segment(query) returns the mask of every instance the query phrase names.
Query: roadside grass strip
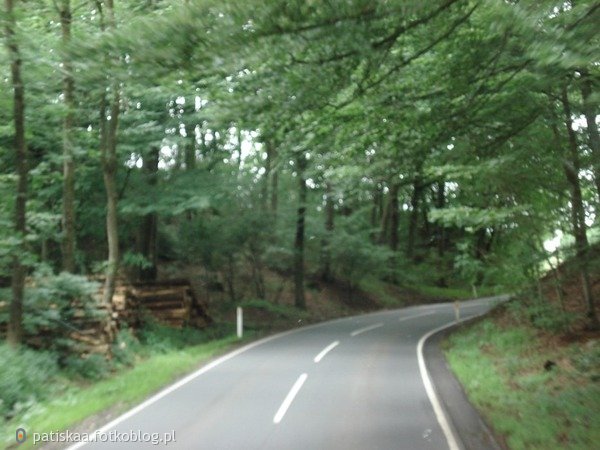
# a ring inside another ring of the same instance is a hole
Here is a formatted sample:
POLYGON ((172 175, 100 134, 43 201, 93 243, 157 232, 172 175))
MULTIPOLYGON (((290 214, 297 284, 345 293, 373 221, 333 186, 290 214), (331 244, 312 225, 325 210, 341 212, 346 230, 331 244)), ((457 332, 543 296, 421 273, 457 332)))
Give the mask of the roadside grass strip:
POLYGON ((463 385, 470 400, 481 412, 494 431, 512 450, 527 449, 538 449, 542 450, 564 448, 572 450, 587 450, 598 447, 600 440, 600 384, 596 378, 600 360, 600 345, 595 341, 595 350, 582 355, 581 343, 575 343, 562 347, 544 345, 533 330, 520 326, 506 327, 497 325, 490 318, 456 333, 445 342, 445 352, 451 368, 463 385), (557 361, 556 366, 547 371, 544 367, 545 361, 557 361), (586 367, 577 361, 586 361, 591 358, 595 360, 586 367))

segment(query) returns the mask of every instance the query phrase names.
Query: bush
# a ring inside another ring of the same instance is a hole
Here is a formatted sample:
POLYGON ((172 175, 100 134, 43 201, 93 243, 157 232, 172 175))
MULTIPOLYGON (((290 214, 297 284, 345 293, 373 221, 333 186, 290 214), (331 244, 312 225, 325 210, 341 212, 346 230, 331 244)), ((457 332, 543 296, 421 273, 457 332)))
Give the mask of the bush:
POLYGON ((306 311, 301 311, 292 306, 282 305, 275 304, 265 300, 251 299, 243 302, 238 305, 244 308, 260 310, 284 318, 290 318, 307 317, 306 311))
POLYGON ((116 364, 130 367, 134 365, 137 354, 141 352, 141 346, 139 341, 130 329, 124 329, 119 331, 112 346, 112 355, 116 364))
POLYGON ((514 317, 519 321, 524 320, 528 321, 533 327, 546 331, 554 333, 559 333, 568 331, 573 321, 577 318, 576 314, 563 311, 557 306, 547 301, 535 300, 526 300, 521 301, 513 300, 508 305, 514 317))
POLYGON ((24 315, 24 327, 27 333, 34 335, 43 335, 47 337, 45 341, 51 350, 59 352, 64 355, 72 353, 76 346, 68 337, 71 331, 77 328, 77 321, 83 321, 100 320, 106 316, 106 311, 99 309, 97 300, 93 297, 98 291, 98 283, 89 281, 86 277, 67 273, 53 274, 48 270, 42 269, 34 274, 32 287, 25 290, 24 315))
POLYGON ((107 376, 111 370, 111 365, 103 355, 97 354, 92 354, 86 357, 70 356, 64 358, 63 363, 67 374, 73 378, 79 378, 93 380, 98 380, 107 376))
POLYGON ((380 277, 389 271, 390 262, 393 256, 392 252, 387 249, 370 243, 369 239, 359 235, 354 235, 341 231, 333 235, 330 242, 331 260, 332 267, 337 276, 347 281, 351 289, 357 287, 361 280, 367 276, 380 277))
POLYGON ((2 368, 0 374, 0 415, 8 419, 23 409, 44 398, 48 395, 49 380, 55 377, 58 372, 58 367, 55 355, 51 353, 35 351, 24 348, 15 350, 3 344, 0 348, 0 364, 2 368))
POLYGON ((580 372, 586 376, 592 381, 596 382, 600 381, 600 342, 596 341, 590 341, 582 346, 581 346, 575 351, 571 358, 574 367, 580 372))
POLYGON ((179 329, 166 326, 159 323, 149 318, 139 332, 139 342, 152 352, 163 353, 184 348, 190 346, 198 345, 216 339, 221 338, 228 334, 226 329, 222 327, 213 326, 209 328, 201 329, 186 327, 179 329))

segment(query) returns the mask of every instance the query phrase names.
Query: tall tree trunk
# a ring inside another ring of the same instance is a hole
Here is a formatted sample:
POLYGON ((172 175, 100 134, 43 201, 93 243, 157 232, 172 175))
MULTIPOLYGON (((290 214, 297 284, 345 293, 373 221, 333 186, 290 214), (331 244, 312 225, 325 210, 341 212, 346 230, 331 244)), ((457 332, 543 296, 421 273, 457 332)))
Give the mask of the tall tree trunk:
POLYGON ((306 309, 306 304, 304 286, 304 260, 305 228, 305 219, 307 191, 306 181, 304 173, 306 162, 304 154, 300 154, 296 160, 297 164, 298 190, 298 203, 296 232, 294 246, 294 289, 295 305, 297 308, 306 309))
POLYGON ((389 193, 389 207, 387 207, 389 219, 389 247, 392 252, 392 255, 389 261, 389 281, 393 283, 398 283, 398 253, 397 255, 399 240, 399 204, 398 197, 400 185, 397 181, 393 183, 392 182, 389 193))
POLYGON ((383 245, 384 244, 388 243, 390 223, 390 201, 391 197, 389 196, 385 198, 383 189, 381 195, 381 203, 380 224, 379 243, 383 245))
MULTIPOLYGON (((116 180, 117 160, 116 150, 117 146, 117 137, 120 109, 120 95, 118 83, 113 81, 109 117, 107 117, 107 101, 105 93, 101 99, 100 116, 100 130, 101 134, 100 147, 102 169, 107 201, 106 228, 107 232, 108 252, 106 278, 103 295, 104 304, 110 304, 114 293, 119 261, 119 246, 117 205, 118 201, 118 193, 116 180)), ((108 28, 114 29, 116 27, 113 0, 106 0, 108 28)))
MULTIPOLYGON (((196 137, 195 124, 188 120, 188 122, 185 126, 186 139, 185 143, 184 156, 185 167, 187 171, 192 170, 196 168, 196 137)), ((193 117, 195 113, 195 96, 186 97, 184 107, 183 105, 184 113, 189 114, 193 117)))
POLYGON ((391 185, 389 196, 390 194, 390 239, 389 243, 390 249, 394 252, 398 251, 399 235, 398 237, 399 227, 399 203, 398 199, 399 189, 399 184, 396 182, 391 185))
POLYGON ((267 140, 265 142, 266 157, 264 165, 264 170, 262 187, 261 198, 262 208, 266 211, 269 207, 269 201, 268 197, 271 172, 273 154, 271 142, 267 140))
POLYGON ((587 237, 585 218, 585 213, 579 177, 580 167, 579 153, 577 139, 575 132, 572 125, 572 114, 566 85, 562 87, 561 98, 564 115, 564 123, 567 131, 569 152, 568 158, 563 161, 564 172, 571 189, 571 217, 576 249, 576 254, 580 269, 584 299, 586 304, 588 321, 591 328, 597 329, 599 325, 598 319, 596 315, 589 274, 589 245, 587 237))
MULTIPOLYGON (((446 237, 445 228, 442 223, 438 223, 436 227, 437 248, 439 261, 439 270, 440 276, 437 283, 439 287, 446 287, 447 283, 444 275, 446 272, 445 262, 446 242, 446 237)), ((437 209, 444 209, 446 201, 445 196, 445 182, 442 180, 437 183, 436 201, 435 204, 437 209)))
POLYGON ((271 186, 271 196, 270 203, 271 213, 273 218, 274 224, 277 220, 278 200, 279 180, 277 167, 276 166, 277 151, 273 145, 271 148, 271 186))
POLYGON ((590 146, 591 153, 594 177, 597 194, 600 198, 600 137, 596 120, 596 108, 592 101, 593 87, 590 75, 586 70, 582 70, 581 89, 583 104, 583 110, 586 120, 589 148, 590 146))
POLYGON ((68 53, 71 40, 71 24, 72 18, 70 0, 61 0, 59 13, 62 33, 63 55, 63 94, 66 111, 63 120, 63 194, 62 217, 62 266, 63 270, 71 273, 75 272, 75 250, 76 246, 75 223, 75 167, 73 145, 74 97, 74 82, 71 62, 68 53))
POLYGON ((330 184, 326 182, 325 203, 324 207, 325 219, 325 234, 321 244, 321 276, 324 281, 329 281, 332 279, 331 270, 331 238, 333 234, 335 213, 332 188, 330 184))
POLYGON ((377 228, 380 223, 382 217, 383 209, 383 194, 381 189, 381 185, 378 183, 375 188, 373 192, 373 202, 371 210, 371 228, 372 230, 370 234, 372 243, 376 243, 378 239, 377 232, 377 228))
POLYGON ((18 346, 22 341, 23 330, 22 326, 23 314, 23 303, 26 268, 20 259, 24 251, 24 241, 26 233, 26 212, 28 173, 27 156, 27 149, 25 133, 25 98, 24 87, 21 74, 21 67, 22 61, 16 35, 16 22, 13 0, 5 0, 5 36, 7 51, 10 61, 11 80, 13 91, 13 117, 15 136, 14 142, 16 157, 17 186, 15 203, 14 226, 17 237, 22 240, 21 251, 15 253, 12 260, 12 298, 10 306, 7 339, 12 346, 18 346))
POLYGON ((411 210, 409 222, 407 250, 407 257, 414 260, 415 258, 415 251, 417 235, 417 230, 419 217, 420 203, 423 191, 423 188, 420 177, 417 177, 413 184, 413 192, 411 196, 411 210))
POLYGON ((238 301, 237 294, 235 288, 235 272, 236 274, 235 265, 235 261, 233 255, 228 255, 227 260, 227 271, 225 277, 225 281, 231 302, 234 303, 238 301))
POLYGON ((241 172, 242 166, 242 131, 239 124, 237 124, 237 134, 238 154, 238 172, 241 172))
MULTIPOLYGON (((139 251, 150 265, 140 268, 138 272, 138 279, 142 281, 149 281, 156 280, 157 276, 157 260, 158 226, 158 216, 156 212, 152 212, 143 217, 141 226, 139 230, 139 251)), ((147 180, 148 188, 153 190, 158 182, 157 177, 160 151, 158 147, 152 147, 143 162, 143 167, 147 180)))
POLYGON ((193 129, 189 132, 192 134, 188 137, 185 148, 185 152, 184 157, 186 170, 191 170, 195 169, 196 165, 196 144, 195 133, 193 129))

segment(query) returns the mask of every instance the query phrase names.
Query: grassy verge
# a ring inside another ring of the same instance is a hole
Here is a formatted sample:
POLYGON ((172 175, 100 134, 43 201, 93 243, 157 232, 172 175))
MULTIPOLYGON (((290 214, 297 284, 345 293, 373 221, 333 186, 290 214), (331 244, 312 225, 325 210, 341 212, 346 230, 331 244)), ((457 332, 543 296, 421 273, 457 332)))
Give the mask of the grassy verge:
MULTIPOLYGON (((110 377, 89 385, 77 385, 72 381, 62 380, 65 384, 59 395, 53 396, 37 404, 8 422, 0 423, 2 439, 0 443, 6 446, 15 443, 14 436, 16 428, 23 427, 30 433, 35 432, 41 433, 66 429, 97 413, 110 409, 115 413, 119 413, 138 403, 156 391, 197 367, 202 362, 236 345, 240 341, 232 336, 162 354, 154 354, 136 363, 134 367, 120 372, 110 377)), ((33 445, 29 439, 21 448, 29 448, 33 445)))
POLYGON ((393 308, 397 308, 403 306, 403 300, 389 290, 389 285, 377 278, 373 277, 366 277, 360 281, 360 288, 364 291, 374 296, 384 307, 393 308))
POLYGON ((452 369, 465 388, 467 395, 510 449, 557 449, 562 448, 587 450, 596 447, 600 439, 600 342, 592 341, 558 345, 548 337, 524 325, 508 325, 496 319, 488 319, 451 335, 445 344, 445 352, 452 369), (546 363, 551 360, 555 365, 546 363))

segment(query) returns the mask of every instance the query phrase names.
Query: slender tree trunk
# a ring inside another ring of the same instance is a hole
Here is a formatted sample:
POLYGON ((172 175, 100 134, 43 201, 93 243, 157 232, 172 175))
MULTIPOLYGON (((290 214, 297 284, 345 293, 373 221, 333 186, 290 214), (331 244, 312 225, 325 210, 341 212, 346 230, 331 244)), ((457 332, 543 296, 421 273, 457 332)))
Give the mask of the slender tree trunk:
POLYGON ((242 164, 242 129, 241 131, 240 126, 238 123, 237 128, 237 133, 238 153, 238 172, 240 172, 241 174, 242 164))
POLYGON ((581 89, 583 104, 583 110, 586 120, 589 148, 590 146, 591 153, 594 177, 597 194, 600 198, 600 136, 596 120, 596 108, 592 101, 593 88, 592 81, 588 72, 582 69, 581 89))
POLYGON ((384 196, 383 190, 381 193, 381 205, 382 203, 380 218, 380 224, 379 243, 383 245, 384 244, 388 243, 390 223, 390 197, 388 192, 387 200, 384 196))
POLYGON ((398 199, 399 189, 399 184, 394 182, 391 186, 389 196, 390 194, 390 239, 389 243, 390 249, 394 252, 398 251, 399 235, 398 237, 399 227, 399 203, 398 199))
MULTIPOLYGON (((149 281, 156 280, 157 276, 157 260, 158 226, 158 216, 156 212, 152 212, 143 217, 141 226, 139 232, 139 251, 151 265, 141 268, 138 272, 138 278, 142 281, 149 281)), ((157 178, 159 159, 159 148, 154 146, 144 160, 143 165, 144 171, 147 178, 148 189, 154 189, 157 183, 157 178)))
POLYGON ((15 136, 14 142, 16 157, 17 186, 14 219, 14 228, 17 236, 24 241, 20 244, 21 251, 15 253, 12 260, 12 298, 9 311, 9 320, 7 334, 8 343, 13 346, 21 345, 23 333, 22 323, 23 319, 23 303, 26 268, 20 259, 25 250, 24 243, 26 232, 26 211, 28 178, 27 151, 25 132, 25 95, 21 72, 22 61, 16 35, 16 23, 13 0, 5 0, 5 40, 10 63, 11 80, 13 91, 13 117, 15 136))
POLYGON ((331 236, 333 235, 334 227, 334 215, 335 213, 332 188, 330 184, 326 182, 325 203, 324 207, 325 219, 325 234, 321 244, 321 276, 324 281, 329 281, 332 279, 331 270, 331 236))
POLYGON ((298 204, 296 231, 294 247, 294 289, 295 305, 297 308, 306 309, 306 304, 304 286, 304 259, 305 221, 307 190, 306 181, 304 173, 306 161, 303 153, 297 159, 298 195, 299 195, 298 204))
POLYGON ((371 210, 371 230, 372 230, 370 234, 372 243, 377 243, 377 228, 381 220, 382 210, 382 194, 381 189, 378 183, 374 190, 373 195, 373 204, 371 210))
POLYGON ((62 248, 62 264, 63 270, 72 273, 76 271, 75 262, 76 235, 75 230, 75 169, 73 135, 74 107, 74 82, 71 63, 68 53, 71 40, 71 25, 72 17, 71 13, 70 0, 61 0, 59 13, 62 33, 63 55, 63 94, 66 111, 63 120, 63 179, 62 248))
MULTIPOLYGON (((195 124, 190 121, 185 126, 186 138, 184 156, 185 167, 187 171, 192 170, 196 168, 196 141, 195 124)), ((184 113, 193 116, 195 112, 195 96, 185 98, 184 113)))
POLYGON ((118 91, 114 91, 110 111, 110 121, 106 116, 106 108, 105 99, 101 109, 101 119, 104 123, 101 127, 105 134, 104 138, 101 141, 101 158, 104 182, 107 199, 106 227, 107 233, 108 253, 106 277, 103 300, 107 304, 111 303, 115 288, 119 261, 118 213, 118 193, 116 179, 117 162, 116 147, 117 142, 116 137, 118 126, 119 106, 120 96, 118 91))
POLYGON ((234 303, 237 301, 237 296, 235 288, 235 263, 233 255, 228 255, 227 262, 227 274, 225 277, 225 281, 227 286, 227 290, 229 294, 231 302, 234 303))
MULTIPOLYGON (((437 246, 439 262, 439 270, 440 276, 437 283, 439 287, 446 287, 447 283, 444 275, 446 272, 445 262, 446 242, 446 237, 445 228, 442 223, 438 223, 436 227, 437 246)), ((446 201, 445 196, 445 182, 440 180, 437 184, 436 203, 436 208, 443 209, 445 206, 446 201)))
POLYGON ((564 115, 564 121, 568 136, 569 158, 564 160, 563 165, 564 171, 571 188, 571 216, 576 248, 576 254, 580 269, 584 298, 587 308, 587 315, 590 327, 596 329, 599 327, 598 319, 596 315, 594 301, 591 289, 588 264, 589 250, 585 219, 585 211, 579 177, 580 168, 580 164, 577 138, 572 126, 572 114, 566 85, 562 87, 561 98, 564 115))
MULTIPOLYGON (((118 83, 114 82, 112 86, 112 96, 109 117, 107 117, 107 102, 105 93, 101 99, 100 118, 100 125, 101 139, 100 143, 101 159, 107 202, 106 224, 108 248, 108 255, 105 285, 103 295, 104 304, 111 304, 115 288, 119 261, 118 211, 118 193, 116 180, 117 160, 116 150, 117 146, 117 137, 120 109, 120 95, 118 83)), ((116 27, 113 0, 106 0, 108 28, 114 29, 116 27)))
POLYGON ((389 281, 392 283, 398 283, 398 259, 399 229, 399 204, 398 197, 400 185, 395 181, 390 187, 387 211, 389 226, 389 247, 392 252, 392 255, 389 261, 389 281))
POLYGON ((415 260, 415 251, 417 235, 417 230, 419 217, 420 203, 423 190, 420 177, 416 178, 413 184, 413 192, 411 196, 411 210, 409 222, 407 252, 407 257, 415 260))
POLYGON ((277 219, 278 201, 278 193, 279 187, 278 182, 279 180, 277 166, 276 168, 277 150, 271 142, 270 146, 271 160, 271 165, 270 169, 271 173, 271 189, 270 208, 274 223, 275 223, 277 219))
POLYGON ((258 299, 266 299, 266 291, 263 274, 263 265, 261 257, 261 251, 256 245, 250 244, 249 247, 248 259, 250 263, 252 272, 252 277, 255 289, 255 294, 258 299))
POLYGON ((272 163, 273 153, 271 144, 269 140, 265 141, 266 157, 264 165, 264 170, 262 188, 261 196, 262 208, 266 211, 269 207, 269 197, 268 197, 272 163))
POLYGON ((193 129, 190 133, 192 137, 188 136, 188 141, 185 147, 185 165, 187 171, 192 170, 196 168, 196 144, 194 131, 193 129))

